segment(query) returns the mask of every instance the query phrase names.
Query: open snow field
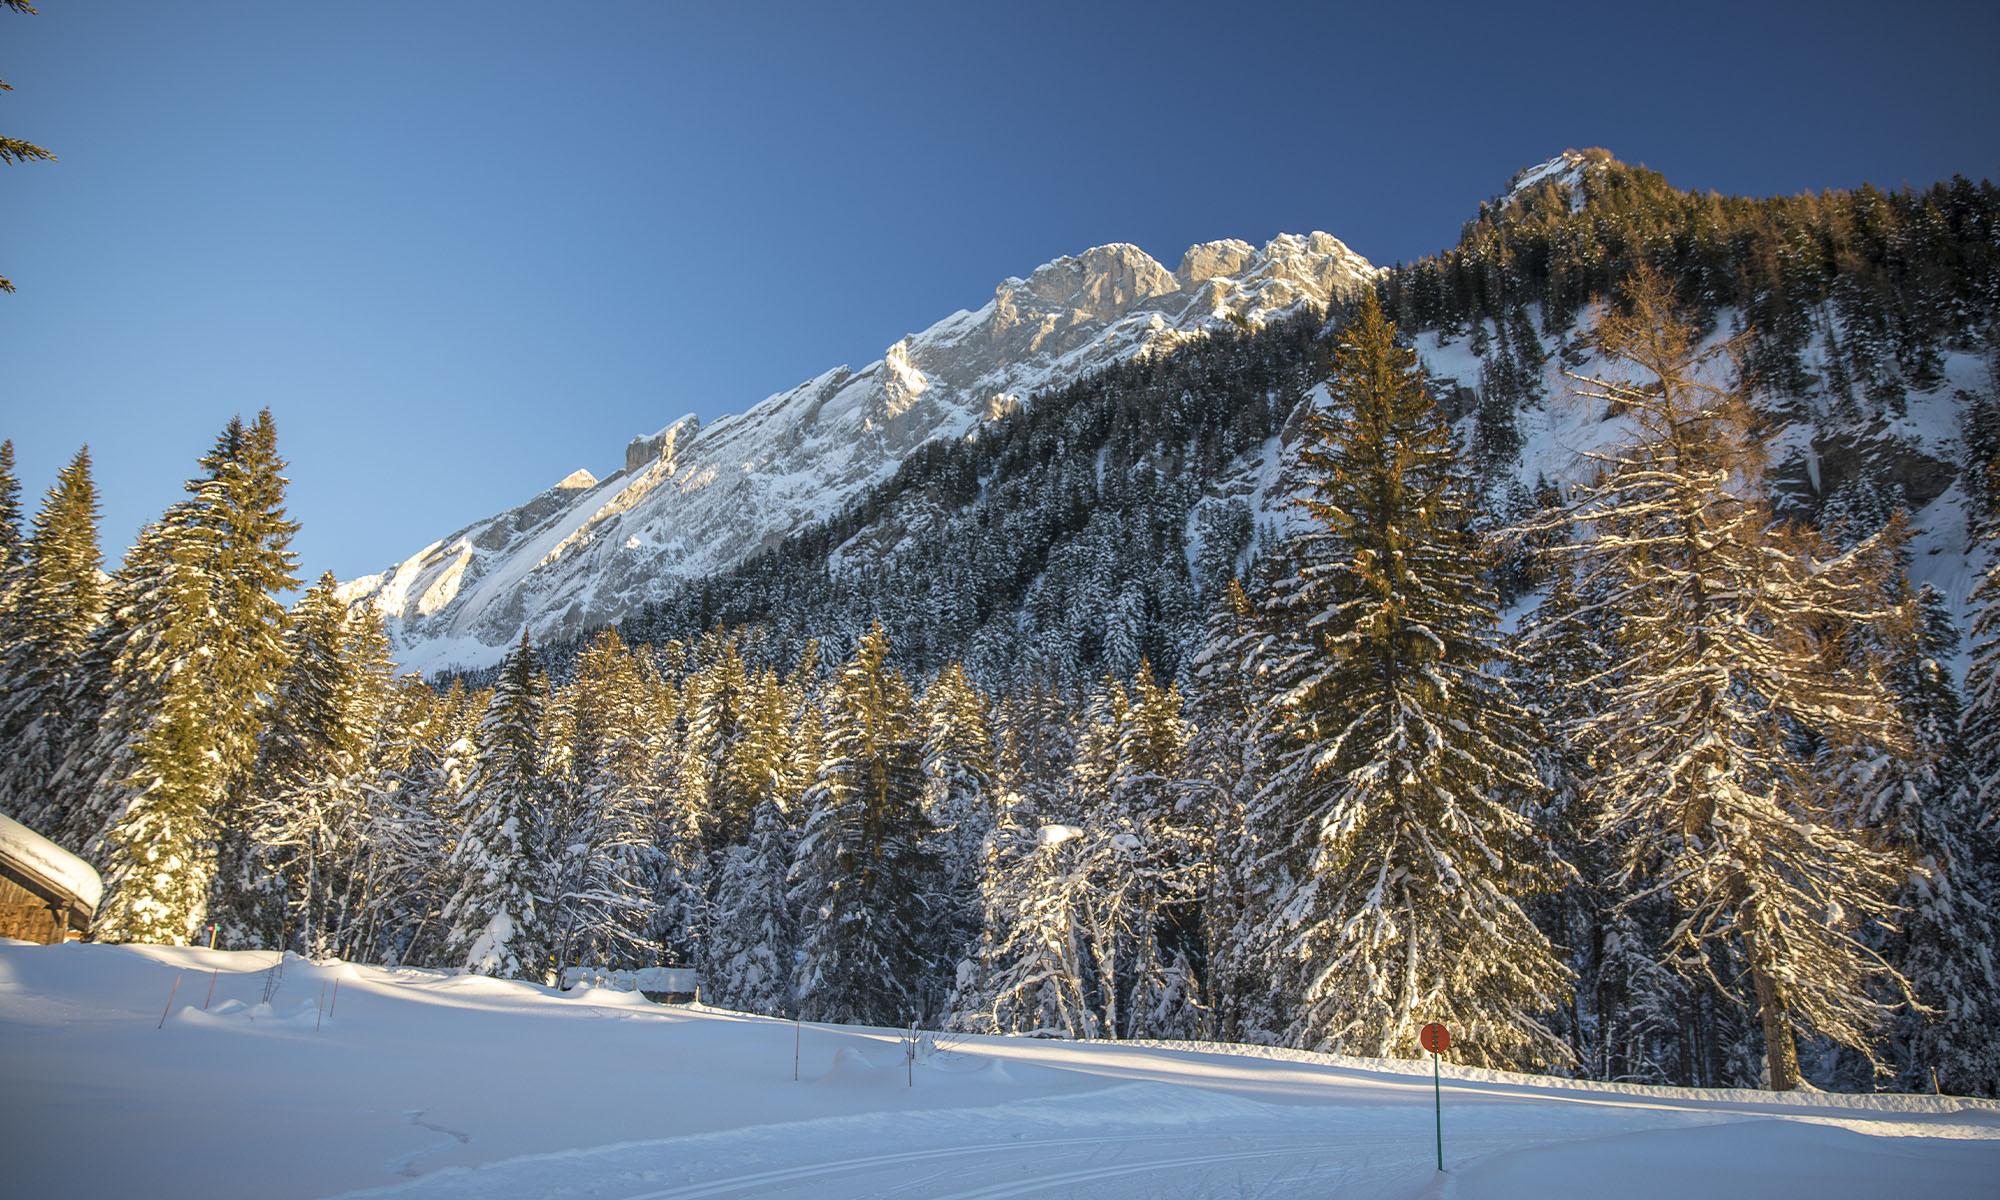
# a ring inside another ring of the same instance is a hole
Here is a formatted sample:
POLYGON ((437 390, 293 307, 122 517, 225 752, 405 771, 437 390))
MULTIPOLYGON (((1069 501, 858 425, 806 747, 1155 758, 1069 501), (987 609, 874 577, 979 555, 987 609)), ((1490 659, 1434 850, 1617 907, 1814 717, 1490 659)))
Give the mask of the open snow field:
POLYGON ((947 1041, 907 1073, 896 1032, 805 1025, 796 1083, 791 1023, 651 1004, 635 994, 586 989, 565 994, 507 981, 288 959, 271 1005, 261 1006, 271 953, 0 942, 0 1194, 9 1197, 276 1198, 356 1194, 414 1200, 524 1197, 671 1200, 705 1197, 1210 1197, 1765 1197, 2000 1197, 2000 1110, 1990 1103, 1933 1097, 1806 1097, 1574 1085, 1448 1067, 1444 1093, 1447 1174, 1435 1173, 1430 1072, 1424 1065, 1194 1048, 975 1038, 947 1041), (315 1031, 320 996, 339 980, 337 1006, 315 1031), (164 1028, 156 1028, 177 974, 181 981, 164 1028))

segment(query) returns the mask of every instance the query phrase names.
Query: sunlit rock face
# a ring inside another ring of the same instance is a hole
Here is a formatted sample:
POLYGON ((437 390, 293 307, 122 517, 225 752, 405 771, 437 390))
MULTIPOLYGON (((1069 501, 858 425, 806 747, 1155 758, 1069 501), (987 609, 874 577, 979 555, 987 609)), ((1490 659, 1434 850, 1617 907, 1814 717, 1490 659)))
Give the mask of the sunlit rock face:
POLYGON ((1316 233, 1278 236, 1261 248, 1233 239, 1192 246, 1172 272, 1134 245, 1102 245, 999 283, 990 302, 895 342, 880 359, 855 371, 842 366, 705 426, 689 415, 626 445, 622 469, 602 480, 580 470, 520 506, 446 536, 380 574, 354 581, 344 590, 349 600, 373 602, 385 615, 402 666, 422 671, 485 666, 499 660, 525 629, 539 641, 566 637, 631 614, 680 580, 726 569, 889 477, 910 453, 932 439, 964 437, 1016 410, 1037 392, 1232 323, 1259 325, 1308 305, 1349 297, 1381 273, 1334 237, 1316 233))

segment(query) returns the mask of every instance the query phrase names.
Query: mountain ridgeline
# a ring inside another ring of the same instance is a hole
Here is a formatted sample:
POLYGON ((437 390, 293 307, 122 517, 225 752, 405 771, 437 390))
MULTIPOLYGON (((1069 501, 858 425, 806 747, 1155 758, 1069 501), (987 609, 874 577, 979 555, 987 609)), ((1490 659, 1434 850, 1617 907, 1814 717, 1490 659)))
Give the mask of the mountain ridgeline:
MULTIPOLYGON (((1597 470, 1594 455, 1630 432, 1615 407, 1576 395, 1568 374, 1596 370, 1589 318, 1639 264, 1658 269, 1713 337, 1746 330, 1740 363, 1772 461, 1768 484, 1783 515, 1870 533, 1900 507, 1912 512, 1920 554, 1912 572, 1938 590, 1959 620, 1982 557, 1968 528, 1989 514, 2000 427, 1995 419, 1993 327, 2000 308, 2000 194, 1961 179, 1920 192, 1846 191, 1758 201, 1692 194, 1598 152, 1572 152, 1528 172, 1468 224, 1452 250, 1381 274, 1379 294, 1420 355, 1486 496, 1479 521, 1496 529, 1597 470)), ((1201 336, 1123 358, 958 434, 921 443, 881 481, 738 563, 704 575, 655 579, 650 596, 615 622, 636 643, 688 640, 714 624, 755 627, 773 662, 792 662, 810 640, 848 646, 877 619, 897 632, 897 662, 923 675, 958 660, 982 683, 999 688, 1025 678, 1086 682, 1106 673, 1128 679, 1143 657, 1171 676, 1180 670, 1220 589, 1289 528, 1283 465, 1322 379, 1346 301, 1213 325, 1201 336)), ((583 640, 556 636, 549 648, 560 665, 583 640)), ((1508 592, 1527 581, 1518 562, 1500 582, 1508 592)))
POLYGON ((346 585, 347 599, 366 598, 384 612, 401 661, 416 670, 486 666, 498 661, 524 629, 539 642, 573 639, 668 595, 676 585, 723 571, 863 497, 929 445, 977 435, 1021 408, 1026 400, 1107 367, 1199 341, 1210 331, 1252 327, 1356 295, 1380 274, 1331 236, 1278 236, 1261 248, 1230 240, 1191 247, 1173 272, 1130 245, 1103 246, 1046 264, 1024 279, 1003 280, 987 305, 958 313, 891 346, 881 359, 856 371, 841 367, 708 426, 689 416, 628 445, 623 468, 601 481, 581 470, 525 505, 442 539, 390 570, 346 585))

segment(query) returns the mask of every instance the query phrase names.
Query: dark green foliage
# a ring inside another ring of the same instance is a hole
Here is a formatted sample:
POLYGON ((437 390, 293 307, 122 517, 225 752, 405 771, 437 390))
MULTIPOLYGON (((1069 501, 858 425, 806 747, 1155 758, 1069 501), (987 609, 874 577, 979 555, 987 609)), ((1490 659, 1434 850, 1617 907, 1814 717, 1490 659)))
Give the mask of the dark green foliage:
MULTIPOLYGON (((82 718, 91 710, 80 701, 85 650, 102 613, 101 555, 97 543, 98 508, 87 446, 58 475, 24 543, 18 535, 18 489, 10 470, 0 471, 10 543, 0 570, 0 743, 13 749, 0 763, 0 809, 45 832, 56 833, 63 816, 47 785, 74 745, 88 732, 82 718)), ((11 442, 5 444, 7 466, 11 468, 11 442)))
POLYGON ((442 919, 449 930, 446 957, 470 973, 540 980, 549 974, 550 953, 544 897, 539 894, 542 865, 535 858, 540 812, 549 796, 541 760, 545 688, 526 634, 508 659, 474 740, 478 755, 466 784, 463 829, 447 870, 456 884, 442 919))
POLYGON ((1467 529, 1470 491, 1413 352, 1402 347, 1371 296, 1342 335, 1330 383, 1332 406, 1308 414, 1298 461, 1300 505, 1312 521, 1290 551, 1294 565, 1257 598, 1256 618, 1235 649, 1242 670, 1256 680, 1255 714, 1243 735, 1259 742, 1270 774, 1246 812, 1259 860, 1253 874, 1270 978, 1294 1003, 1291 1044, 1374 1055, 1410 1054, 1424 1022, 1445 1018, 1464 1031, 1467 1053, 1498 1064, 1560 1059, 1564 1050, 1538 1019, 1565 991, 1566 972, 1522 905, 1569 875, 1522 809, 1539 790, 1528 757, 1533 744, 1527 722, 1496 670, 1505 657, 1496 637, 1495 599, 1479 577, 1483 551, 1467 529))
POLYGON ((825 761, 803 801, 809 812, 791 876, 791 901, 800 915, 799 954, 795 991, 800 1010, 808 1019, 895 1026, 920 1015, 924 975, 935 966, 926 960, 926 923, 940 913, 933 829, 923 809, 922 736, 909 688, 888 664, 889 640, 879 625, 860 640, 853 658, 835 678, 828 701, 825 761))

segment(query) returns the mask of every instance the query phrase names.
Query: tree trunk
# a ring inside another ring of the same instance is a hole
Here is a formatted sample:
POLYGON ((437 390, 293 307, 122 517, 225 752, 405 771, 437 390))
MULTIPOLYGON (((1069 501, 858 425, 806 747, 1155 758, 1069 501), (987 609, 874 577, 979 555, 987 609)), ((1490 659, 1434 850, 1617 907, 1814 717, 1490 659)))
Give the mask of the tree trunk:
POLYGON ((1795 1038, 1782 1001, 1779 997, 1774 983, 1762 969, 1752 966, 1753 987, 1764 1035, 1770 1088, 1775 1091, 1788 1091, 1796 1089, 1801 1081, 1795 1038))

